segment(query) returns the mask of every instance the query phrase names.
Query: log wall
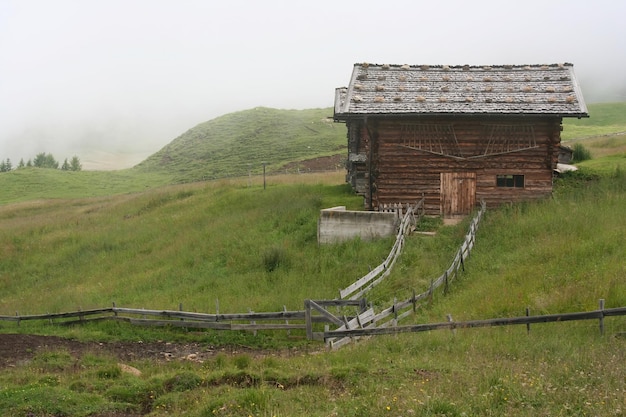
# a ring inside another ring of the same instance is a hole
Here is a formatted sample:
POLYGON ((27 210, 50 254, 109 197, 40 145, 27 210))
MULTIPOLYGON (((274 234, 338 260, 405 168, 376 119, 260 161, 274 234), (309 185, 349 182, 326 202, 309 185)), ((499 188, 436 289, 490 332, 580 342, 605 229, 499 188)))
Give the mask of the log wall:
POLYGON ((441 173, 473 172, 476 177, 476 202, 483 200, 492 207, 505 203, 541 199, 551 195, 553 171, 557 163, 560 141, 561 117, 526 117, 457 118, 445 117, 415 119, 383 118, 360 121, 349 121, 349 153, 358 152, 363 162, 348 167, 348 175, 359 179, 352 182, 356 191, 365 197, 365 207, 377 208, 380 204, 413 202, 425 197, 425 209, 428 214, 441 215, 441 173), (524 175, 524 188, 498 187, 496 181, 497 175, 524 175), (419 128, 412 129, 411 125, 451 126, 453 134, 424 136, 419 128))

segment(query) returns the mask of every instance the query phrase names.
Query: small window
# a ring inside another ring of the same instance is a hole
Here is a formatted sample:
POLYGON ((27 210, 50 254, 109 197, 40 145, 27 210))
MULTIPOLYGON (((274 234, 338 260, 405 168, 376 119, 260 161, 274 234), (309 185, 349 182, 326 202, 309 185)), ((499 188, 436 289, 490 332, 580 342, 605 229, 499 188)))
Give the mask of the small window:
POLYGON ((524 175, 497 175, 496 179, 497 187, 524 188, 524 175))

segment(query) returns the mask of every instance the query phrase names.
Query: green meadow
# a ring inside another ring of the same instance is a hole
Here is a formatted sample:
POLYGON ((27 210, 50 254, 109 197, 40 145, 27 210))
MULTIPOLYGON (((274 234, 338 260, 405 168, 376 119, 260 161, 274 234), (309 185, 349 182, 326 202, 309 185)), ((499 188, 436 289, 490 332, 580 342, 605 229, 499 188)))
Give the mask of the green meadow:
MULTIPOLYGON (((250 348, 233 355, 218 352, 202 363, 182 360, 157 361, 138 358, 124 363, 141 371, 140 376, 124 372, 117 357, 95 353, 79 356, 65 349, 34 351, 34 357, 0 372, 0 411, 11 416, 424 416, 622 416, 626 411, 626 318, 609 317, 602 336, 596 320, 493 328, 437 331, 362 339, 336 351, 327 351, 323 343, 309 341, 297 331, 250 333, 139 328, 115 321, 67 327, 41 322, 0 322, 0 333, 57 335, 82 341, 198 343, 209 351, 226 345, 250 348)), ((67 173, 53 172, 45 181, 36 169, 0 174, 3 190, 0 212, 0 315, 35 314, 111 306, 176 310, 181 303, 185 310, 214 313, 218 304, 220 312, 302 310, 304 298, 336 298, 337 291, 368 272, 386 257, 394 241, 385 239, 374 242, 353 241, 319 246, 315 235, 320 208, 339 205, 358 210, 364 204, 343 182, 343 172, 269 176, 265 185, 259 175, 175 184, 183 178, 180 171, 168 177, 167 171, 134 169, 115 173, 76 172, 63 187, 57 183, 67 173), (28 177, 41 179, 40 185, 20 186, 28 177)), ((580 170, 556 179, 553 199, 488 210, 480 226, 474 251, 447 294, 440 292, 401 324, 441 322, 449 315, 458 321, 524 315, 527 307, 533 315, 594 310, 602 298, 606 308, 626 306, 626 171, 620 122, 618 110, 609 118, 613 131, 598 125, 593 138, 571 137, 589 149, 594 157, 580 164, 580 170)), ((390 276, 367 296, 377 311, 422 290, 450 264, 467 230, 467 221, 451 227, 431 220, 435 235, 412 234, 390 276)), ((605 107, 590 108, 592 119, 605 107)), ((564 134, 571 128, 566 120, 564 134)))

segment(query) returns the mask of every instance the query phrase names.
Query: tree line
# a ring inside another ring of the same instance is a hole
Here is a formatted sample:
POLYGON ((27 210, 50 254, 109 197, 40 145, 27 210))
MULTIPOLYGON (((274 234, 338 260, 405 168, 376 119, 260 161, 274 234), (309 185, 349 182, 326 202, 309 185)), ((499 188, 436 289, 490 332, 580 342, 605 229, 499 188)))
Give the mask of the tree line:
POLYGON ((66 158, 60 166, 59 163, 52 154, 43 152, 36 155, 34 159, 29 159, 26 163, 22 158, 16 167, 14 167, 9 157, 4 160, 0 161, 0 172, 8 172, 16 168, 18 169, 27 167, 31 167, 55 169, 60 169, 66 171, 82 171, 82 165, 78 156, 74 156, 69 160, 66 158))

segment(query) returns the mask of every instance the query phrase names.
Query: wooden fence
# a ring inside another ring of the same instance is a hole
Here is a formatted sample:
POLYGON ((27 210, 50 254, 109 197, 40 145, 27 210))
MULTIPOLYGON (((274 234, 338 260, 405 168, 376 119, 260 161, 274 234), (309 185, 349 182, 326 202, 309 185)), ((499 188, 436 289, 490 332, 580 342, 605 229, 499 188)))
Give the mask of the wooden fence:
POLYGON ((392 268, 403 249, 406 236, 411 232, 424 213, 424 197, 413 206, 409 204, 405 206, 400 204, 386 206, 380 209, 386 212, 395 212, 402 219, 399 226, 395 242, 388 256, 385 261, 373 269, 367 274, 349 286, 339 291, 339 298, 354 300, 362 298, 365 293, 384 280, 390 273, 392 268))
POLYGON ((350 329, 340 329, 324 332, 324 339, 329 340, 348 337, 355 338, 377 335, 406 333, 409 332, 419 332, 444 329, 457 329, 481 327, 489 327, 511 325, 526 325, 529 332, 531 324, 557 322, 588 320, 599 320, 599 325, 600 333, 604 335, 604 318, 614 316, 626 316, 626 307, 611 308, 607 309, 603 308, 604 300, 600 300, 601 308, 593 311, 531 316, 529 315, 524 316, 479 320, 455 322, 448 316, 449 320, 445 322, 425 324, 395 326, 391 327, 371 326, 366 328, 350 329))
MULTIPOLYGON (((32 321, 41 320, 56 324, 72 324, 90 321, 105 320, 116 320, 128 322, 134 325, 151 326, 167 326, 189 328, 198 328, 220 330, 245 330, 249 331, 268 330, 305 330, 305 310, 289 311, 285 309, 280 312, 258 313, 253 312, 238 314, 209 314, 171 310, 155 310, 122 308, 115 307, 61 313, 30 315, 0 316, 0 321, 10 321, 15 322, 19 325, 22 321, 32 321)), ((318 317, 313 317, 311 322, 330 322, 318 317)))
MULTIPOLYGON (((481 220, 486 210, 486 206, 483 200, 477 213, 470 222, 469 229, 449 268, 445 270, 443 274, 437 278, 432 280, 428 289, 417 296, 414 292, 411 298, 399 302, 395 299, 393 305, 375 315, 368 310, 362 311, 352 320, 346 322, 337 329, 337 333, 325 332, 324 339, 331 348, 339 348, 359 336, 349 336, 352 330, 357 330, 379 328, 396 327, 398 321, 414 313, 421 304, 427 300, 431 300, 434 293, 439 287, 444 286, 444 292, 448 291, 449 284, 457 277, 459 270, 464 270, 465 261, 469 256, 474 246, 476 234, 481 220)), ((389 256, 384 262, 368 274, 340 292, 341 298, 346 294, 355 293, 348 298, 361 297, 375 285, 382 281, 389 273, 403 246, 405 235, 409 233, 411 229, 404 221, 398 233, 396 243, 389 256)), ((406 210, 405 219, 411 215, 411 210, 406 210)))

